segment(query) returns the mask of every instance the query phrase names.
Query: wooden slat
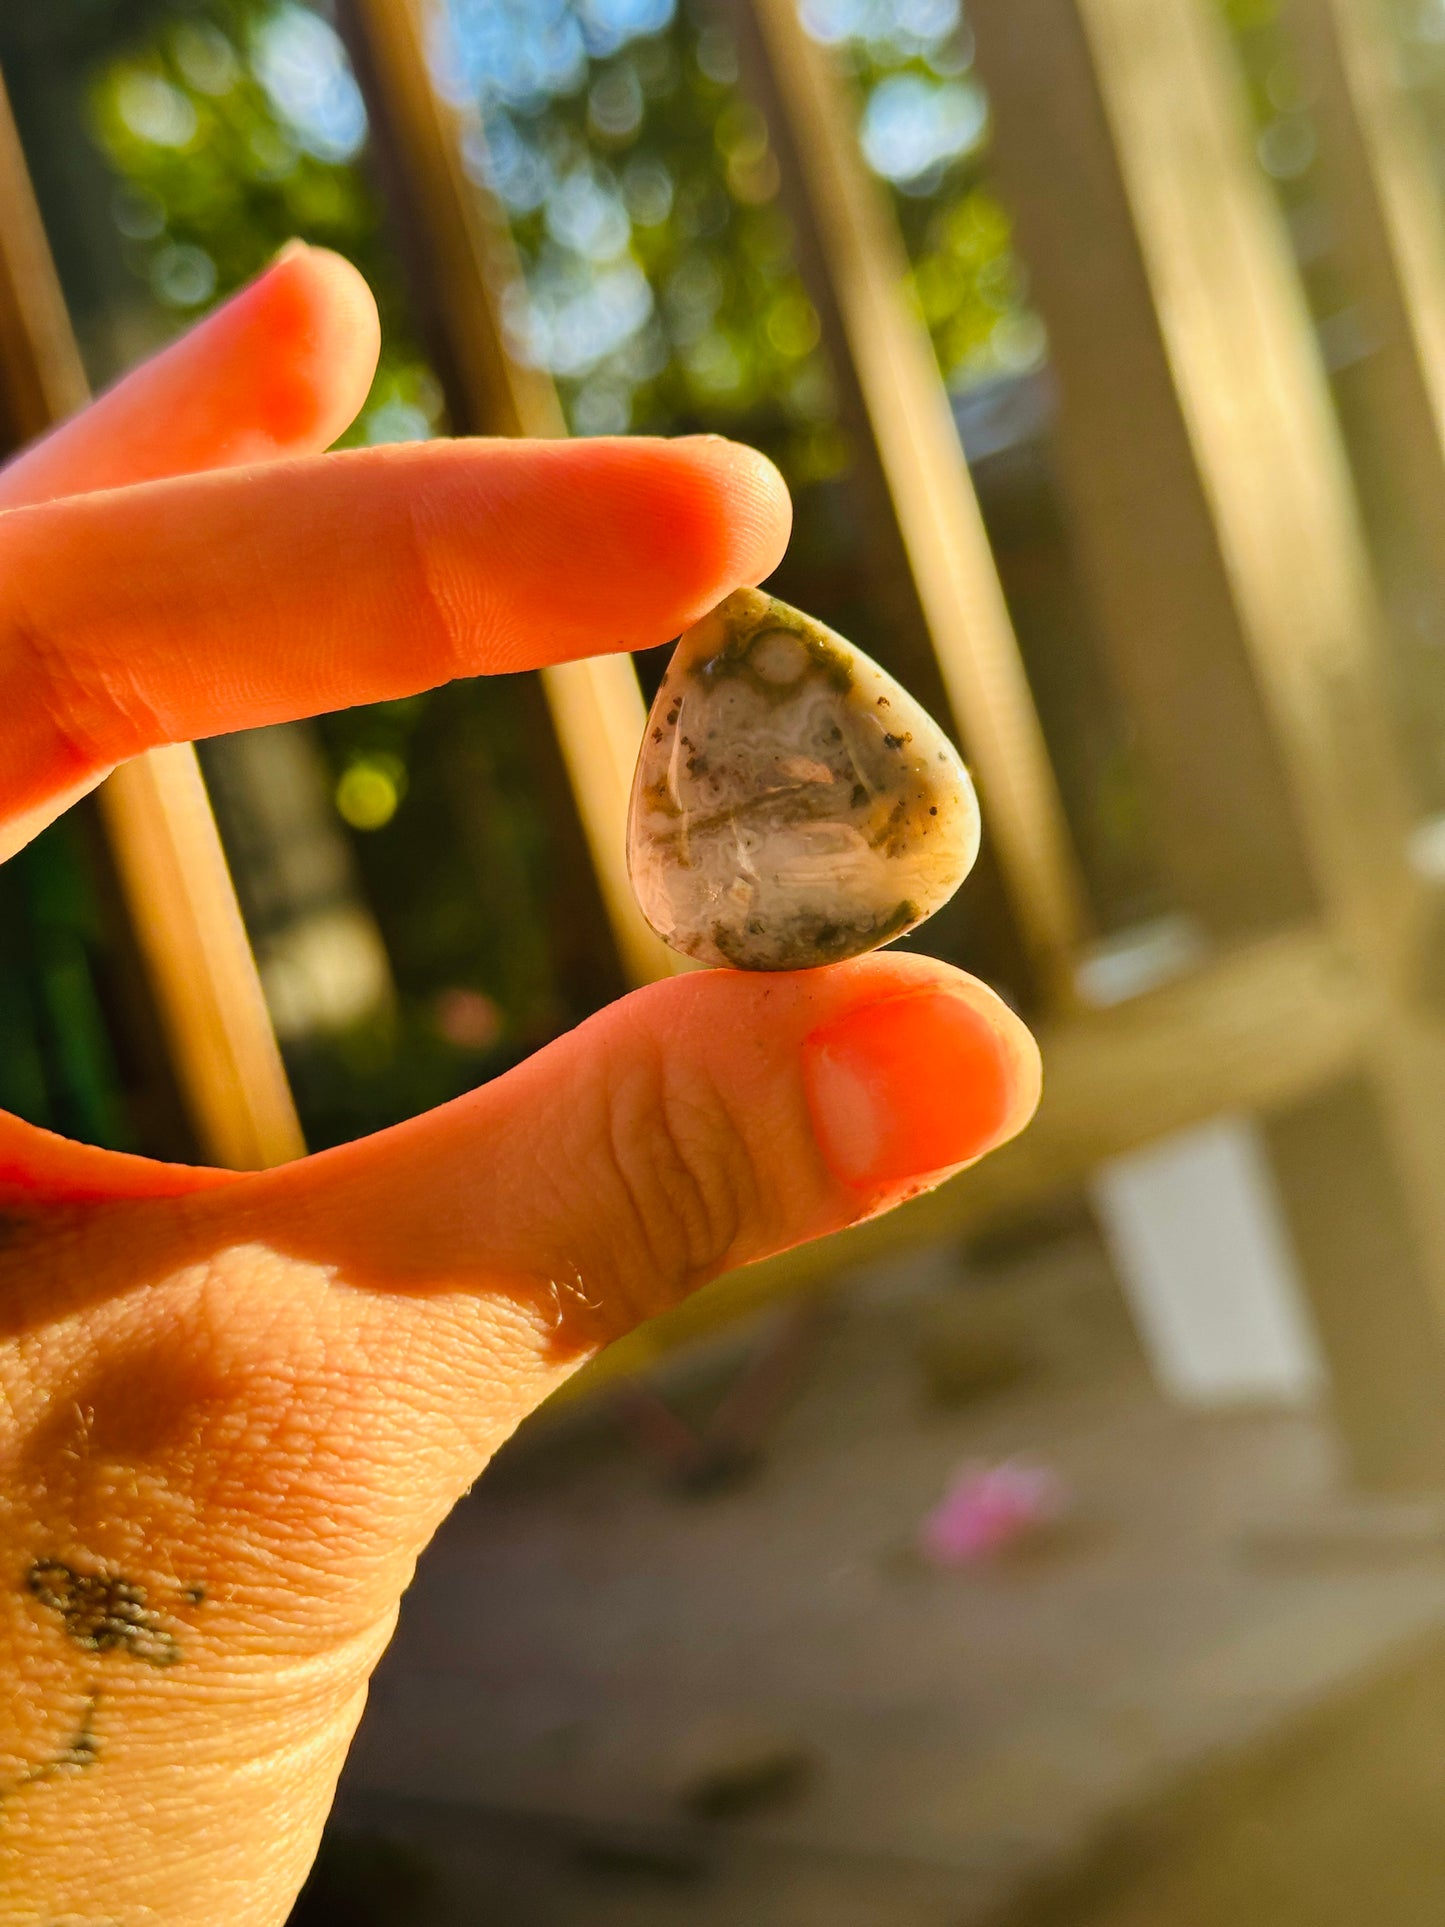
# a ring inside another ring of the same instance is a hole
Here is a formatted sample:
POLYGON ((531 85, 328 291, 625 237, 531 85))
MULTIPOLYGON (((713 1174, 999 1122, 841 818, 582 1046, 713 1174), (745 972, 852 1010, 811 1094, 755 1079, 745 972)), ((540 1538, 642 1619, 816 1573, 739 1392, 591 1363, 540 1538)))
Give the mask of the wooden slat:
POLYGON ((855 138, 856 114, 825 51, 803 32, 795 0, 744 0, 737 17, 756 51, 765 107, 794 178, 792 183, 825 285, 816 291, 833 353, 845 382, 855 383, 869 433, 874 443, 957 728, 979 782, 987 824, 1014 914, 1038 977, 1057 1002, 1066 1001, 1089 921, 1068 825, 1002 589, 931 342, 907 295, 907 260, 882 188, 865 170, 855 138))
POLYGON ((1440 1173, 1445 1164, 1445 1032, 1393 1007, 1388 1009, 1360 1064, 1281 1108, 1268 1122, 1266 1134, 1279 1194, 1330 1372, 1334 1411, 1357 1480, 1369 1487, 1439 1491, 1445 1484, 1445 1431, 1440 1418, 1445 1386, 1445 1349, 1442 1344, 1445 1220, 1440 1173))
POLYGON ((1385 721, 1380 619, 1340 438, 1282 220, 1255 157, 1246 99, 1218 10, 1206 0, 1088 0, 1080 9, 1191 440, 1244 624, 1245 636, 1326 902, 1357 940, 1373 949, 1394 928, 1408 882, 1405 864, 1406 806, 1385 721))
MULTIPOLYGON (((417 216, 415 284, 430 307, 431 335, 441 346, 459 431, 557 437, 567 432, 556 390, 544 372, 521 365, 506 349, 499 304, 520 273, 503 217, 490 196, 462 167, 463 139, 479 142, 482 130, 463 111, 442 101, 432 87, 425 55, 425 20, 421 0, 348 0, 343 19, 347 39, 369 99, 388 131, 390 164, 407 172, 399 196, 417 216)), ((645 722, 645 708, 632 660, 624 655, 559 665, 542 671, 543 685, 618 951, 633 982, 658 979, 684 967, 641 918, 625 872, 625 831, 628 794, 645 722)))
MULTIPOLYGON (((173 1059, 174 1072, 204 1156, 234 1169, 259 1168, 300 1156, 305 1146, 193 748, 182 744, 146 756, 109 778, 100 795, 102 815, 173 1059)), ((82 406, 87 398, 85 377, 8 103, 0 90, 0 396, 16 439, 31 437, 82 406)))
POLYGON ((1429 708, 1413 721, 1430 802, 1439 806, 1438 746, 1434 739, 1445 698, 1439 661, 1445 636, 1445 226, 1445 206, 1421 117, 1397 77, 1398 55, 1381 0, 1293 0, 1285 11, 1306 71, 1327 185, 1332 264, 1343 273, 1362 350, 1345 374, 1352 421, 1352 446, 1360 471, 1383 581, 1396 615, 1398 644, 1410 666, 1412 695, 1428 692, 1429 708))
POLYGON ((9 100, 0 79, 0 389, 7 428, 17 443, 35 438, 60 419, 83 406, 88 397, 86 377, 59 290, 9 100))
POLYGON ((116 771, 99 793, 101 811, 186 1102, 207 1157, 232 1169, 264 1168, 302 1155, 305 1147, 195 751, 184 743, 157 750, 116 771))
POLYGON ((637 985, 692 967, 665 946, 640 916, 625 864, 626 824, 633 771, 646 720, 646 708, 631 660, 624 656, 557 664, 541 672, 553 726, 567 767, 592 862, 616 945, 629 979, 637 985))
POLYGON ((1379 617, 1339 437, 1282 221, 1254 155, 1245 97, 1217 8, 1200 0, 986 0, 975 10, 980 62, 994 100, 999 181, 1014 207, 1064 398, 1059 438, 1072 524, 1160 799, 1160 832, 1181 898, 1213 932, 1233 937, 1325 901, 1363 936, 1398 930, 1403 913, 1405 809, 1379 696, 1379 617))
MULTIPOLYGON (((1445 1144, 1445 1031, 1407 998, 1421 896, 1405 862, 1409 815, 1385 700, 1380 619, 1346 463, 1281 215, 1257 161, 1244 85, 1215 0, 984 0, 971 12, 996 119, 996 158, 1049 332, 1062 393, 1060 436, 1068 504, 1144 753, 1158 774, 1180 894, 1215 933, 1234 936, 1311 902, 1382 1014, 1358 1062, 1264 1120, 1281 1196, 1334 1382, 1337 1413, 1358 1475, 1380 1485, 1445 1484, 1445 1223, 1439 1177, 1445 1144)), ((1176 1075, 1183 1084, 1207 1076, 1198 1042, 1179 1037, 1176 1075)))
POLYGON ((1423 126, 1397 78, 1398 55, 1381 0, 1293 0, 1285 15, 1305 55, 1329 185, 1333 246, 1361 303, 1371 410, 1385 417, 1392 441, 1402 454, 1419 462, 1433 492, 1445 495, 1445 209, 1423 126))

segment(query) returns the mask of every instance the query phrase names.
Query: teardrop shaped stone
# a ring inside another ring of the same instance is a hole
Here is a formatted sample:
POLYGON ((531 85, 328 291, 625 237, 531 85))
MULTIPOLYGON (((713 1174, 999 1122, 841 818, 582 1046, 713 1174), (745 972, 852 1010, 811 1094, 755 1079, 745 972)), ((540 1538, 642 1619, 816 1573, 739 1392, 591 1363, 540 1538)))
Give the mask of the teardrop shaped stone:
POLYGON ((913 929, 953 895, 975 862, 981 833, 975 791, 956 751, 926 712, 866 655, 813 619, 758 590, 740 589, 682 636, 652 707, 630 798, 628 861, 632 885, 648 923, 673 949, 708 964, 769 971, 811 968, 860 955, 913 929))

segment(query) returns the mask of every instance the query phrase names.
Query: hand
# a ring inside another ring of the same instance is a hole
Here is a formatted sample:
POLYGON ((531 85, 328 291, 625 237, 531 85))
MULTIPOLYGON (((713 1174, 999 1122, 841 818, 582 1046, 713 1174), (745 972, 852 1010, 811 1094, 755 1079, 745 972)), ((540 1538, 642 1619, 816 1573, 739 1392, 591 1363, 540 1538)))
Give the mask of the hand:
MULTIPOLYGON (((523 1416, 607 1340, 719 1273, 886 1209, 1019 1131, 1038 1097, 1038 1060, 1026 1031, 986 989, 946 965, 888 953, 801 976, 692 973, 634 994, 479 1091, 394 1130, 276 1171, 246 1176, 161 1166, 68 1144, 0 1118, 0 1916, 10 1922, 281 1922, 310 1862, 341 1763, 417 1555, 445 1513, 523 1416)), ((786 545, 789 505, 764 459, 724 441, 456 442, 323 455, 365 396, 378 343, 375 311, 360 278, 334 257, 298 249, 206 323, 0 475, 0 846, 8 853, 116 764, 150 746, 410 693, 451 678, 664 642, 735 587, 767 575, 786 545)))

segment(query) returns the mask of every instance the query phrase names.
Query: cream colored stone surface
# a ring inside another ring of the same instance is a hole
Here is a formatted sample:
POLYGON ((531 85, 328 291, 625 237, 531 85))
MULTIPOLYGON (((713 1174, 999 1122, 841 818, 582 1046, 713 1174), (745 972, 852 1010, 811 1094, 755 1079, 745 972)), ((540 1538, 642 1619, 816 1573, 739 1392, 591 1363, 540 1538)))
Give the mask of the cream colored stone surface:
POLYGON ((768 971, 808 968, 854 957, 902 935, 938 910, 956 891, 977 858, 980 825, 976 795, 958 753, 920 705, 864 654, 811 618, 755 589, 739 590, 682 637, 653 706, 634 783, 629 824, 629 869, 640 906, 651 925, 673 949, 705 963, 768 971))

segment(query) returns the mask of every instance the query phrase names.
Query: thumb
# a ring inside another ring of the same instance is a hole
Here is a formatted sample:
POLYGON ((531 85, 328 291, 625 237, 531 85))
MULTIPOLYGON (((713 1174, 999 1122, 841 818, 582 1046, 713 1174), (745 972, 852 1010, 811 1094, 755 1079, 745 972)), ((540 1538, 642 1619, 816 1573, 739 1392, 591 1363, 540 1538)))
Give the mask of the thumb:
MULTIPOLYGON (((826 970, 771 976, 718 971, 683 975, 633 993, 500 1079, 444 1108, 383 1134, 248 1181, 250 1235, 286 1256, 324 1265, 360 1306, 361 1355, 401 1401, 464 1443, 455 1469, 457 1490, 471 1481, 487 1453, 586 1356, 720 1273, 844 1227, 914 1195, 1018 1133, 1035 1110, 1041 1084, 1037 1047, 1019 1020, 979 982, 927 958, 894 953, 826 970)), ((241 1199, 234 1189, 224 1201, 233 1234, 241 1199)))

